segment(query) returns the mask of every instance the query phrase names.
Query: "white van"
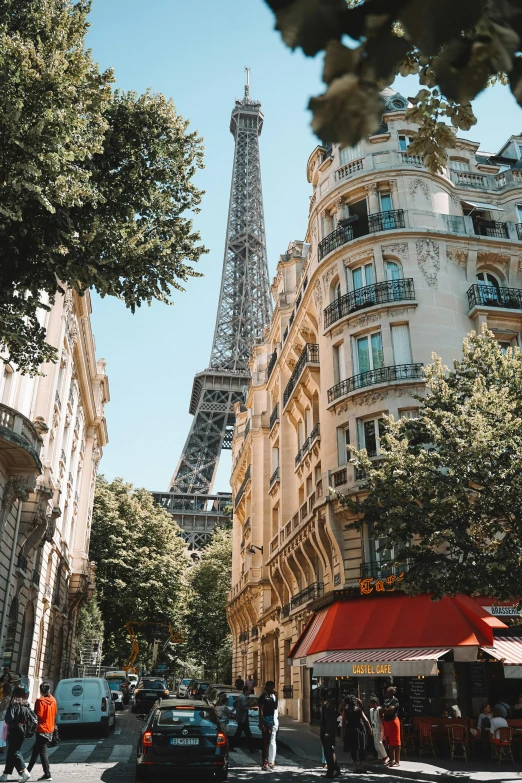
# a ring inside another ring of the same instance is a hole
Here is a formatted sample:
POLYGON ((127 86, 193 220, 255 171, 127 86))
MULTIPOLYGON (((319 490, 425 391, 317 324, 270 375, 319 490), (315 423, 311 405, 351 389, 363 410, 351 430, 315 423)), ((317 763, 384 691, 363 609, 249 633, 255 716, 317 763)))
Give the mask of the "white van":
POLYGON ((54 693, 57 703, 57 724, 58 728, 69 726, 92 725, 98 724, 102 737, 107 737, 109 733, 115 726, 115 709, 108 683, 104 678, 92 677, 59 680, 54 693))

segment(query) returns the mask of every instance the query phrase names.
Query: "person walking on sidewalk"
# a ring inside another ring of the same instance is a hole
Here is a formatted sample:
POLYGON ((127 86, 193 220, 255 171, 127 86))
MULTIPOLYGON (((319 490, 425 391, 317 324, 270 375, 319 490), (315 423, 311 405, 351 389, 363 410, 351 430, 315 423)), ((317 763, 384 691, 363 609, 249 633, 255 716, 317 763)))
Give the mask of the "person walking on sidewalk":
POLYGON ((383 740, 384 733, 383 731, 382 710, 380 706, 378 698, 375 696, 370 697, 370 721, 375 749, 379 762, 386 765, 389 761, 387 753, 384 747, 383 740))
POLYGON ((383 714, 383 720, 384 736, 390 751, 391 760, 388 765, 388 767, 400 766, 400 756, 401 738, 400 721, 398 716, 400 703, 396 697, 396 688, 391 686, 386 689, 386 699, 384 703, 383 714))
POLYGON ((363 768, 363 762, 366 758, 367 739, 372 733, 369 721, 360 705, 358 697, 350 696, 346 700, 343 715, 343 726, 344 748, 345 752, 350 751, 354 766, 354 772, 366 772, 363 768))
POLYGON ((234 750, 240 738, 242 733, 244 733, 247 740, 250 752, 254 751, 252 743, 252 736, 249 723, 249 703, 250 689, 248 685, 245 684, 242 695, 237 698, 236 702, 235 713, 237 724, 237 728, 236 732, 232 738, 230 738, 230 750, 234 750))
POLYGON ((35 740, 30 761, 28 765, 28 771, 31 772, 39 757, 40 758, 44 775, 38 780, 52 780, 47 752, 47 747, 51 744, 56 723, 57 705, 55 698, 51 695, 49 683, 44 682, 40 686, 40 696, 35 703, 35 712, 38 719, 35 740))
POLYGON ((333 700, 329 695, 328 691, 325 687, 322 692, 321 718, 320 721, 320 737, 322 744, 324 757, 327 767, 326 778, 333 778, 340 773, 340 768, 336 758, 335 749, 338 722, 338 712, 333 700))
POLYGON ((6 682, 2 684, 0 682, 0 753, 4 754, 4 750, 7 744, 7 732, 8 728, 5 722, 5 717, 11 700, 12 688, 10 683, 6 681, 6 682))
POLYGON ((278 725, 277 713, 278 709, 278 699, 275 693, 275 683, 267 680, 264 691, 258 699, 259 713, 259 727, 262 733, 262 769, 269 772, 275 765, 277 731, 278 725))
POLYGON ((20 783, 25 783, 31 776, 26 767, 25 761, 21 752, 21 747, 26 735, 26 728, 28 721, 28 717, 35 717, 27 704, 27 695, 24 688, 20 687, 14 687, 10 704, 5 717, 5 721, 8 727, 7 740, 7 754, 4 772, 0 777, 0 781, 5 781, 9 780, 15 767, 20 776, 20 783))

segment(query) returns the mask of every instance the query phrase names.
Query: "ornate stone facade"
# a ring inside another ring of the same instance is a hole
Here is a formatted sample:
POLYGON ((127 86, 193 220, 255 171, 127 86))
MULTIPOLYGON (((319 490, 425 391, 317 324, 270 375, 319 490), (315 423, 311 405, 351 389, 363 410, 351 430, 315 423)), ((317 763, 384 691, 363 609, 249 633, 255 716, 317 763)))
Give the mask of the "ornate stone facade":
MULTIPOLYGON (((389 132, 358 145, 358 159, 335 146, 328 157, 319 146, 308 163, 308 176, 314 190, 306 235, 312 241, 281 257, 272 291, 277 307, 265 343, 255 347, 251 365, 253 379, 242 411, 238 408, 233 450, 234 542, 232 589, 229 598, 229 619, 233 636, 234 676, 254 673, 259 683, 269 678, 276 681, 283 712, 306 722, 311 718, 311 670, 304 665, 288 665, 289 652, 316 609, 331 602, 334 591, 358 587, 358 579, 381 568, 377 543, 368 531, 355 531, 334 493, 361 491, 358 476, 349 461, 351 448, 366 448, 375 459, 379 459, 379 420, 383 415, 414 416, 419 404, 413 395, 424 394, 422 367, 435 351, 448 366, 460 355, 464 336, 486 321, 502 343, 521 344, 522 308, 522 243, 517 204, 522 204, 522 181, 514 168, 497 181, 493 161, 483 168, 475 144, 457 139, 446 172, 434 176, 404 150, 404 137, 415 130, 398 111, 385 117, 389 132), (277 348, 277 358, 268 378, 259 374, 277 348), (343 232, 331 220, 343 203, 343 232), (489 212, 485 207, 499 203, 502 211, 489 212), (311 227, 317 225, 324 230, 316 239, 311 227)), ((509 141, 514 167, 522 136, 509 141)))
POLYGON ((0 382, 0 649, 4 662, 23 677, 33 700, 37 693, 38 681, 44 678, 54 684, 61 677, 71 675, 74 658, 74 638, 79 606, 93 591, 94 573, 88 554, 94 487, 98 465, 107 436, 103 407, 110 398, 104 360, 96 361, 90 322, 90 296, 79 297, 69 289, 64 296, 59 295, 46 318, 47 340, 59 350, 60 361, 41 367, 42 375, 32 378, 22 375, 8 364, 2 366, 0 382))

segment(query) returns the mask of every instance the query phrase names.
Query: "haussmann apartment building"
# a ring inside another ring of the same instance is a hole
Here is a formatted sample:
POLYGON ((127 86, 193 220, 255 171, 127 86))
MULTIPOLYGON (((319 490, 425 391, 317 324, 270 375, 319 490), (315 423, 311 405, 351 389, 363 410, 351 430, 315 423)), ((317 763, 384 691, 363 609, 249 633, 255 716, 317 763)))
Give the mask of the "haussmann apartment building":
POLYGON ((275 307, 271 323, 251 356, 252 379, 243 406, 238 405, 233 450, 233 574, 228 613, 233 636, 233 677, 254 673, 258 683, 275 679, 282 712, 307 723, 319 718, 318 689, 322 683, 335 688, 339 696, 351 689, 366 700, 393 679, 410 714, 440 714, 443 703, 459 704, 463 715, 476 714, 481 701, 522 692, 522 640, 515 607, 496 607, 492 600, 458 596, 433 603, 428 595, 409 598, 393 587, 401 574, 388 555, 383 556, 371 530, 358 533, 333 492, 360 493, 360 482, 346 447, 349 443, 378 460, 382 415, 415 417, 419 404, 412 395, 424 394, 423 368, 435 351, 449 366, 461 353, 463 337, 486 322, 503 346, 521 345, 522 305, 522 136, 512 136, 496 154, 480 151, 478 142, 457 138, 444 173, 433 174, 407 149, 416 127, 405 120, 408 101, 390 89, 384 92, 386 109, 379 130, 354 148, 316 147, 307 163, 307 179, 313 189, 305 241, 292 241, 279 260, 272 288, 275 307))
POLYGON ((53 685, 61 678, 74 674, 74 643, 79 607, 93 593, 95 573, 88 554, 96 474, 107 436, 104 406, 110 397, 104 359, 97 360, 91 325, 91 300, 88 291, 82 298, 69 289, 64 295, 58 294, 49 312, 40 311, 47 341, 58 350, 58 361, 40 366, 40 376, 23 375, 12 365, 4 363, 0 370, 0 661, 21 676, 32 701, 38 694, 38 683, 45 678, 53 685))

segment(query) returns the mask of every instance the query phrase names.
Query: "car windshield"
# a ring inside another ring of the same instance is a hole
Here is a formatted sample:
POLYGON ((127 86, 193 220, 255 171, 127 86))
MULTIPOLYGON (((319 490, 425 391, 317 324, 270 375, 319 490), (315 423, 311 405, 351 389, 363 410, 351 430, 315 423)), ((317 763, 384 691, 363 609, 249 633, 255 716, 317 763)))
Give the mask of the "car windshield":
POLYGON ((194 726, 217 726, 217 716, 213 709, 175 708, 163 708, 158 711, 156 722, 157 726, 179 726, 183 725, 194 726))
POLYGON ((164 682, 160 680, 154 680, 143 680, 141 683, 141 687, 147 689, 161 689, 165 690, 166 686, 164 682))
MULTIPOLYGON (((247 701, 249 711, 258 710, 258 698, 254 696, 249 696, 247 701)), ((236 693, 228 694, 228 707, 235 709, 237 705, 238 696, 236 693)), ((219 699, 218 703, 219 705, 223 696, 219 699)))
POLYGON ((189 679, 184 679, 180 682, 182 683, 180 684, 187 685, 192 681, 189 679))
POLYGON ((199 682, 198 687, 201 691, 206 692, 209 686, 209 684, 207 683, 200 683, 199 682))
POLYGON ((121 681, 115 680, 108 680, 109 687, 111 691, 118 691, 121 681))

